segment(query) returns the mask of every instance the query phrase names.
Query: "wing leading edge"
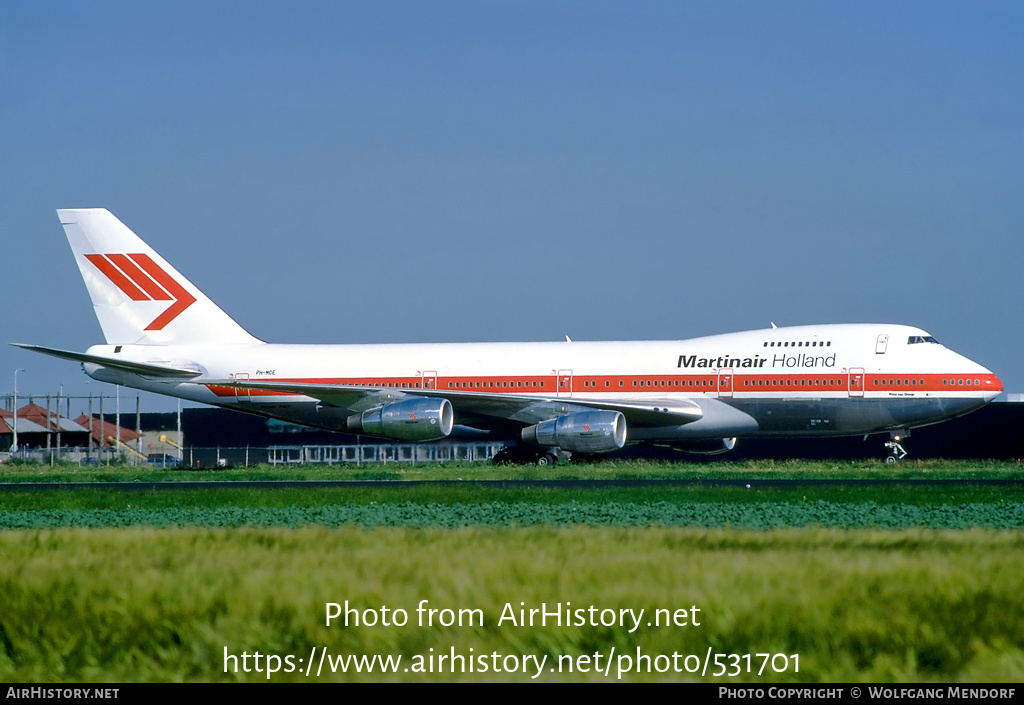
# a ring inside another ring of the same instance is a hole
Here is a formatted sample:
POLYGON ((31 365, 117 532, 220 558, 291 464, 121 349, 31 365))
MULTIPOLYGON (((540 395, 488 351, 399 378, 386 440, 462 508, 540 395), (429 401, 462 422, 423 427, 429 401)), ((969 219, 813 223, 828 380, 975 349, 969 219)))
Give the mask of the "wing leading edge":
POLYGON ((457 417, 491 418, 515 422, 527 426, 568 414, 597 410, 620 412, 630 426, 643 428, 677 426, 698 421, 703 417, 703 411, 697 403, 686 400, 651 400, 636 402, 549 397, 446 390, 350 386, 324 383, 245 381, 227 380, 204 383, 218 386, 304 395, 318 400, 325 405, 356 411, 364 410, 368 405, 407 398, 425 398, 446 399, 451 403, 457 417))

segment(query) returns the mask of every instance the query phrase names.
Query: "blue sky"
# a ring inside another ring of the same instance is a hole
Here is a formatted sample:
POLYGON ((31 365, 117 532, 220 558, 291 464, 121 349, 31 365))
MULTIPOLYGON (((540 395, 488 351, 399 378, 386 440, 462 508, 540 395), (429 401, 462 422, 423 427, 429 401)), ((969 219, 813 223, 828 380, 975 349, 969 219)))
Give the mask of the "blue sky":
MULTIPOLYGON (((895 322, 916 325, 1000 375, 1009 391, 1024 391, 1020 321, 1024 155, 1024 5, 1008 2, 707 2, 699 3, 417 2, 45 2, 6 0, 0 4, 0 199, 3 342, 27 342, 81 350, 102 338, 54 210, 67 207, 107 207, 257 337, 274 342, 412 342, 589 339, 673 339, 786 324, 829 322, 895 322)), ((19 368, 19 393, 98 392, 76 365, 0 346, 0 393, 7 393, 19 368)), ((173 410, 175 401, 147 396, 144 410, 173 410)))

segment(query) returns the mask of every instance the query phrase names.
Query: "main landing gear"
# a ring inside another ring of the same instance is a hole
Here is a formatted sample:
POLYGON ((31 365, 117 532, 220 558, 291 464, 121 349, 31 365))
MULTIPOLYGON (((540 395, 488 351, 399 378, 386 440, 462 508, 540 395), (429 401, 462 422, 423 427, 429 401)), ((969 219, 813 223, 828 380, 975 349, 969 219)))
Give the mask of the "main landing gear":
POLYGON ((890 441, 883 443, 888 451, 885 461, 888 464, 893 464, 904 459, 908 454, 902 445, 901 440, 909 436, 909 431, 894 431, 890 433, 890 441))
POLYGON ((504 448, 493 457, 492 463, 498 465, 510 464, 525 465, 535 465, 543 467, 556 465, 560 460, 568 460, 570 454, 556 447, 545 447, 529 446, 522 443, 504 448))
POLYGON ((551 466, 557 464, 557 457, 552 453, 542 453, 536 456, 535 463, 538 466, 551 466))

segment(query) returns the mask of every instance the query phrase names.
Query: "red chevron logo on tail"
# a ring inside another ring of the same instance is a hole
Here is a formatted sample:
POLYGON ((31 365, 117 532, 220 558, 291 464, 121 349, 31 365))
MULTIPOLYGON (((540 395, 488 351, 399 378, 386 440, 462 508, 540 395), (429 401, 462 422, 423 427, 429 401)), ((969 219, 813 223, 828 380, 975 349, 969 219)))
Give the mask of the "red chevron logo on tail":
POLYGON ((105 255, 95 254, 85 255, 105 276, 133 301, 172 301, 171 305, 148 325, 145 330, 161 330, 194 303, 197 299, 162 269, 147 255, 142 253, 105 255))

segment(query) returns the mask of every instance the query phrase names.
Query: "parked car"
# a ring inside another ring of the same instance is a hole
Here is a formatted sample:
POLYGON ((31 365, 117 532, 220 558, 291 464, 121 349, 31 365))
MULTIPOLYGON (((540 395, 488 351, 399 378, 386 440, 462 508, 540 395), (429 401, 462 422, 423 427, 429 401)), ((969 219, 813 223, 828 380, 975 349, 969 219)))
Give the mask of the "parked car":
POLYGON ((146 460, 146 464, 161 467, 177 467, 180 465, 180 461, 176 456, 160 453, 149 454, 146 460))

